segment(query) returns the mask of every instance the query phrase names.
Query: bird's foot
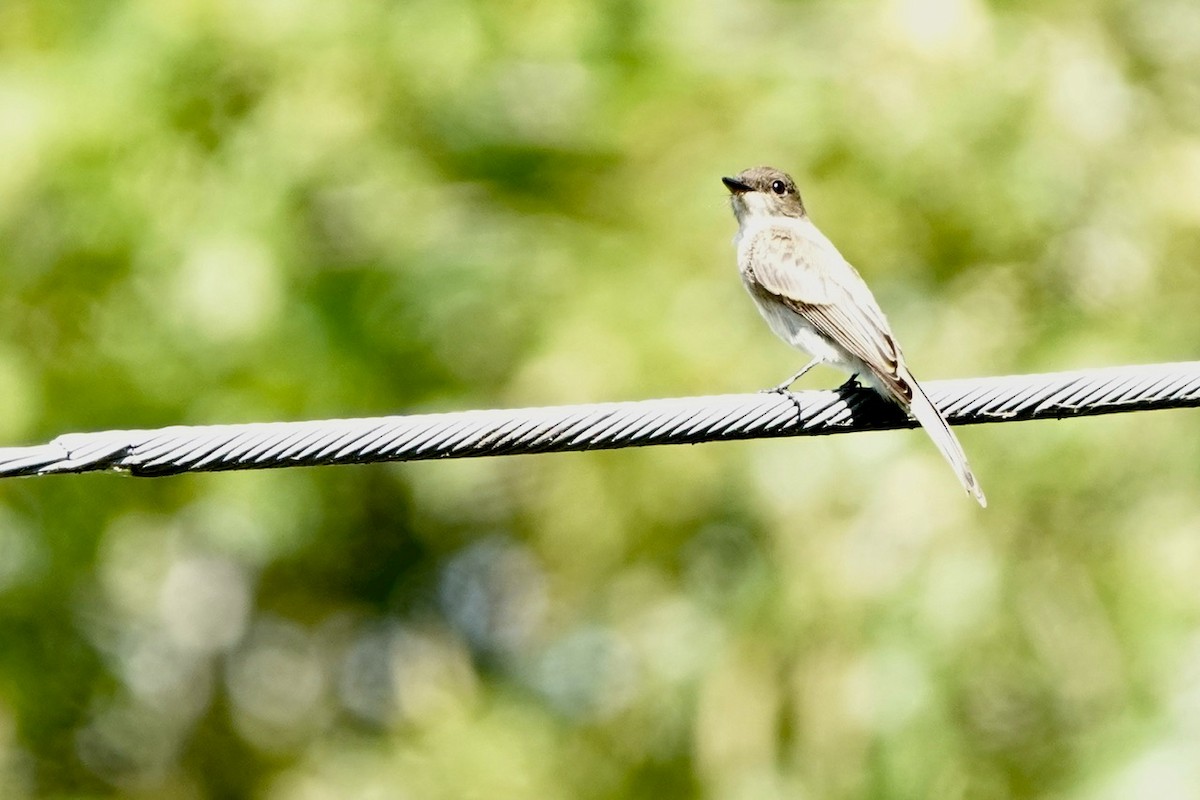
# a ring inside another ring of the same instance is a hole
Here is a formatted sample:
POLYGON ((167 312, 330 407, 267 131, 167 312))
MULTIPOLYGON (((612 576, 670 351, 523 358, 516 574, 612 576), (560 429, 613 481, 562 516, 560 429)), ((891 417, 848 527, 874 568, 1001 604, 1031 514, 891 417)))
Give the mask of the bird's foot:
POLYGON ((759 394, 777 394, 788 400, 795 408, 797 415, 797 423, 803 419, 803 410, 798 396, 790 391, 791 381, 774 387, 765 388, 758 391, 759 394))
POLYGON ((863 388, 863 386, 858 380, 858 374, 854 373, 842 384, 838 387, 837 391, 841 392, 846 391, 852 391, 863 388))

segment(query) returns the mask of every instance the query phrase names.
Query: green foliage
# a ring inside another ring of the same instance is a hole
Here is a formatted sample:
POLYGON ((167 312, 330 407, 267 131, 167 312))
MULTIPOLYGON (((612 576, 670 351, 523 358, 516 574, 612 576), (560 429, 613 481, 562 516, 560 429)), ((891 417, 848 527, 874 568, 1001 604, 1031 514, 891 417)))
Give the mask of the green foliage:
MULTIPOLYGON (((32 443, 77 430, 549 404, 745 391, 775 383, 801 363, 766 330, 737 282, 722 175, 767 162, 795 173, 813 217, 873 284, 919 376, 972 376, 1194 358, 1200 331, 1200 11, 1180 0, 984 4, 981 0, 740 3, 428 0, 397 1, 4 0, 0 15, 0 444, 32 443)), ((1187 411, 968 430, 961 437, 992 504, 980 513, 918 432, 472 461, 133 480, 108 475, 11 481, 0 487, 0 793, 5 797, 829 797, 1116 797, 1196 794, 1200 422, 1187 411)), ((805 382, 830 386, 843 377, 818 369, 805 382)))

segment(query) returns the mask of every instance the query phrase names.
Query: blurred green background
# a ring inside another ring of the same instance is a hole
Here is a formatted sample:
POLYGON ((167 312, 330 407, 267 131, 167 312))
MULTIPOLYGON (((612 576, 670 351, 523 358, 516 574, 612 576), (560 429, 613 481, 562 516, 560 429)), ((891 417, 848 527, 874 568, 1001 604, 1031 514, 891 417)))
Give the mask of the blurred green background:
MULTIPOLYGON (((39 442, 68 431, 555 404, 748 391, 776 383, 803 362, 768 331, 739 285, 723 176, 765 162, 794 172, 814 218, 872 284, 919 376, 934 379, 1195 359, 1200 329, 1200 6, 1190 0, 903 0, 709 3, 680 0, 345 0, 4 0, 0 5, 0 446, 39 442)), ((516 458, 136 479, 101 474, 0 483, 0 797, 323 798, 1180 798, 1200 796, 1200 417, 1192 411, 973 428, 959 433, 992 504, 977 510, 923 434, 907 432, 516 458)), ((834 386, 845 376, 819 369, 803 385, 834 386)))

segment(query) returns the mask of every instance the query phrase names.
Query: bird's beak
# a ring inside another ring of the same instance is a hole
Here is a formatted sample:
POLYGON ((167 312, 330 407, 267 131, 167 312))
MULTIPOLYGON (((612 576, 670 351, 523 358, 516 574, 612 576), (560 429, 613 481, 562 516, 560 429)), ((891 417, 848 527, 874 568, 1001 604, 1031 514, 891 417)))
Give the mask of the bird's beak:
POLYGON ((724 177, 721 179, 731 194, 737 195, 746 193, 752 191, 752 187, 742 182, 735 178, 729 177, 724 177))

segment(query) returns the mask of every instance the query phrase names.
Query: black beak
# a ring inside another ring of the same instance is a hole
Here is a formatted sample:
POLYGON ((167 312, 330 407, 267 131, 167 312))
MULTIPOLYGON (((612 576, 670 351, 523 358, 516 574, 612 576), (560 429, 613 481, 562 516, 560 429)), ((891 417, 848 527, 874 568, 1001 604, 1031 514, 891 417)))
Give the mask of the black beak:
POLYGON ((724 177, 721 179, 731 194, 742 194, 752 191, 752 187, 742 182, 735 178, 729 177, 724 177))

